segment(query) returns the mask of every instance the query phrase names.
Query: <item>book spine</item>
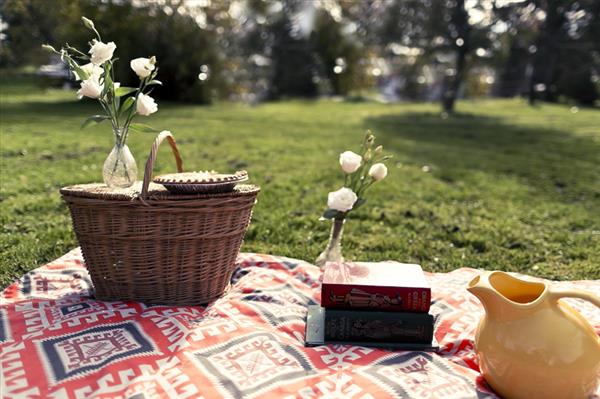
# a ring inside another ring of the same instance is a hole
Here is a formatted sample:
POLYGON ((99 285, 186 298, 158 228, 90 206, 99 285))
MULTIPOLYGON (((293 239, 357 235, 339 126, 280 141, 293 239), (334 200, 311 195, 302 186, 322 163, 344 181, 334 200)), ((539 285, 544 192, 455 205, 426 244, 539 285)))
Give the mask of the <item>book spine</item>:
POLYGON ((387 287, 365 286, 352 286, 337 284, 323 284, 321 292, 321 305, 326 308, 343 309, 368 309, 388 311, 421 312, 425 313, 429 311, 431 303, 431 292, 430 288, 408 287, 387 287))
POLYGON ((393 313, 372 312, 338 311, 325 309, 324 337, 326 341, 365 342, 394 342, 428 344, 432 342, 434 326, 433 316, 424 313, 422 317, 407 317, 415 314, 394 315, 393 313))

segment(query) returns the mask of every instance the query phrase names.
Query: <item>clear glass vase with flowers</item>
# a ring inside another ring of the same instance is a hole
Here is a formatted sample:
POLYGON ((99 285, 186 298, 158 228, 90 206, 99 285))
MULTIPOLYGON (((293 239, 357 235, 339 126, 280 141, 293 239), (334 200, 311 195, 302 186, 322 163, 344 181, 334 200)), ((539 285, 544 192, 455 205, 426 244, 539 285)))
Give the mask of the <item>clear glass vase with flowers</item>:
POLYGON ((342 238, 345 221, 349 213, 355 211, 366 202, 365 194, 373 184, 382 180, 387 176, 388 170, 384 162, 388 160, 390 156, 383 155, 383 146, 374 146, 375 136, 368 130, 361 146, 360 155, 351 151, 346 151, 340 154, 339 161, 341 168, 345 175, 344 186, 338 190, 329 193, 327 203, 328 208, 322 215, 321 220, 332 220, 332 225, 329 240, 325 248, 317 258, 315 264, 320 267, 324 267, 327 262, 343 262, 342 247, 342 238))
POLYGON ((73 73, 76 80, 80 82, 80 88, 77 93, 79 99, 85 97, 97 100, 105 113, 90 116, 83 122, 82 127, 105 121, 110 121, 115 141, 114 146, 103 164, 103 181, 110 187, 130 187, 137 180, 137 167, 136 162, 126 142, 130 131, 158 132, 147 125, 132 122, 136 115, 147 116, 157 111, 158 107, 153 98, 149 95, 155 85, 161 85, 161 82, 155 79, 158 70, 155 57, 132 59, 129 65, 139 78, 139 87, 125 87, 115 80, 114 65, 117 59, 112 57, 117 47, 114 42, 105 43, 92 21, 82 16, 83 25, 93 32, 96 37, 89 43, 90 48, 87 54, 68 44, 63 45, 60 50, 46 44, 44 48, 59 55, 73 73))

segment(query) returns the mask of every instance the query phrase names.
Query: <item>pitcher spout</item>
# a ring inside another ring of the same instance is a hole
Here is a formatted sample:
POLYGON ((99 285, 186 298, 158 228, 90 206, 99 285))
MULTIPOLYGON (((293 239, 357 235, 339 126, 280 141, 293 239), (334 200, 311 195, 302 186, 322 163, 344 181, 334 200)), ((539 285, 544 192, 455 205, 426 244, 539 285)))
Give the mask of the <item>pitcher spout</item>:
POLYGON ((472 279, 467 288, 468 291, 474 295, 480 300, 484 307, 488 316, 499 318, 513 318, 522 316, 537 307, 543 300, 543 298, 547 292, 546 284, 522 280, 512 276, 504 272, 494 271, 496 272, 486 272, 472 279))
POLYGON ((470 293, 477 297, 482 304, 488 316, 496 315, 502 312, 501 309, 503 305, 501 297, 491 285, 489 281, 489 273, 482 273, 482 274, 473 278, 469 283, 467 289, 470 293))

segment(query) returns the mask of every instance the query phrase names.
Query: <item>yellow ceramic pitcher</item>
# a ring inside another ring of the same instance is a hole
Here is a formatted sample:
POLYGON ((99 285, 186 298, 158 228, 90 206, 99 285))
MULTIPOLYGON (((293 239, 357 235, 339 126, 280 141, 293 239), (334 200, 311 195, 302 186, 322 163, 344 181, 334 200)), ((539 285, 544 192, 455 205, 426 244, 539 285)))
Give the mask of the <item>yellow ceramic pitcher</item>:
POLYGON ((600 308, 600 298, 582 290, 553 288, 548 284, 521 280, 503 272, 495 271, 481 274, 469 283, 468 290, 483 303, 485 313, 478 326, 475 341, 481 372, 486 380, 496 392, 506 398, 541 399, 587 398, 594 393, 600 381, 600 339, 590 324, 577 312, 559 298, 572 297, 588 300, 600 308))

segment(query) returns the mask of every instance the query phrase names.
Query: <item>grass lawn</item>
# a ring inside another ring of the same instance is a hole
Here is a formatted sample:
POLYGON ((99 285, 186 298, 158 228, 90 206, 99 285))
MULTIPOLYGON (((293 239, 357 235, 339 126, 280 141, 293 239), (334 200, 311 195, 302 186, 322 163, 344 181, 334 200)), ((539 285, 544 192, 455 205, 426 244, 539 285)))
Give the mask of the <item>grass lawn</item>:
MULTIPOLYGON (((341 187, 343 177, 338 164, 338 154, 346 149, 356 150, 367 127, 393 156, 388 179, 372 188, 367 204, 345 224, 344 255, 355 260, 396 260, 419 263, 430 271, 446 271, 461 267, 499 269, 558 279, 600 279, 600 111, 580 108, 575 114, 568 106, 548 105, 530 108, 521 100, 459 101, 457 115, 441 120, 437 104, 396 104, 291 101, 250 106, 226 103, 208 107, 159 103, 159 113, 143 120, 157 128, 172 130, 180 145, 187 170, 212 168, 223 171, 244 168, 262 189, 242 251, 273 253, 312 261, 326 244, 330 224, 318 220, 325 206, 327 193, 341 187)), ((101 180, 101 166, 113 144, 108 124, 79 130, 84 117, 99 111, 97 104, 77 101, 73 92, 37 89, 26 80, 4 75, 0 83, 1 119, 1 189, 0 286, 4 286, 25 272, 55 258, 77 245, 70 224, 70 216, 58 193, 60 186, 101 180)), ((141 171, 155 135, 132 133, 129 143, 141 171)), ((174 171, 174 163, 166 145, 159 154, 157 172, 174 171)))

